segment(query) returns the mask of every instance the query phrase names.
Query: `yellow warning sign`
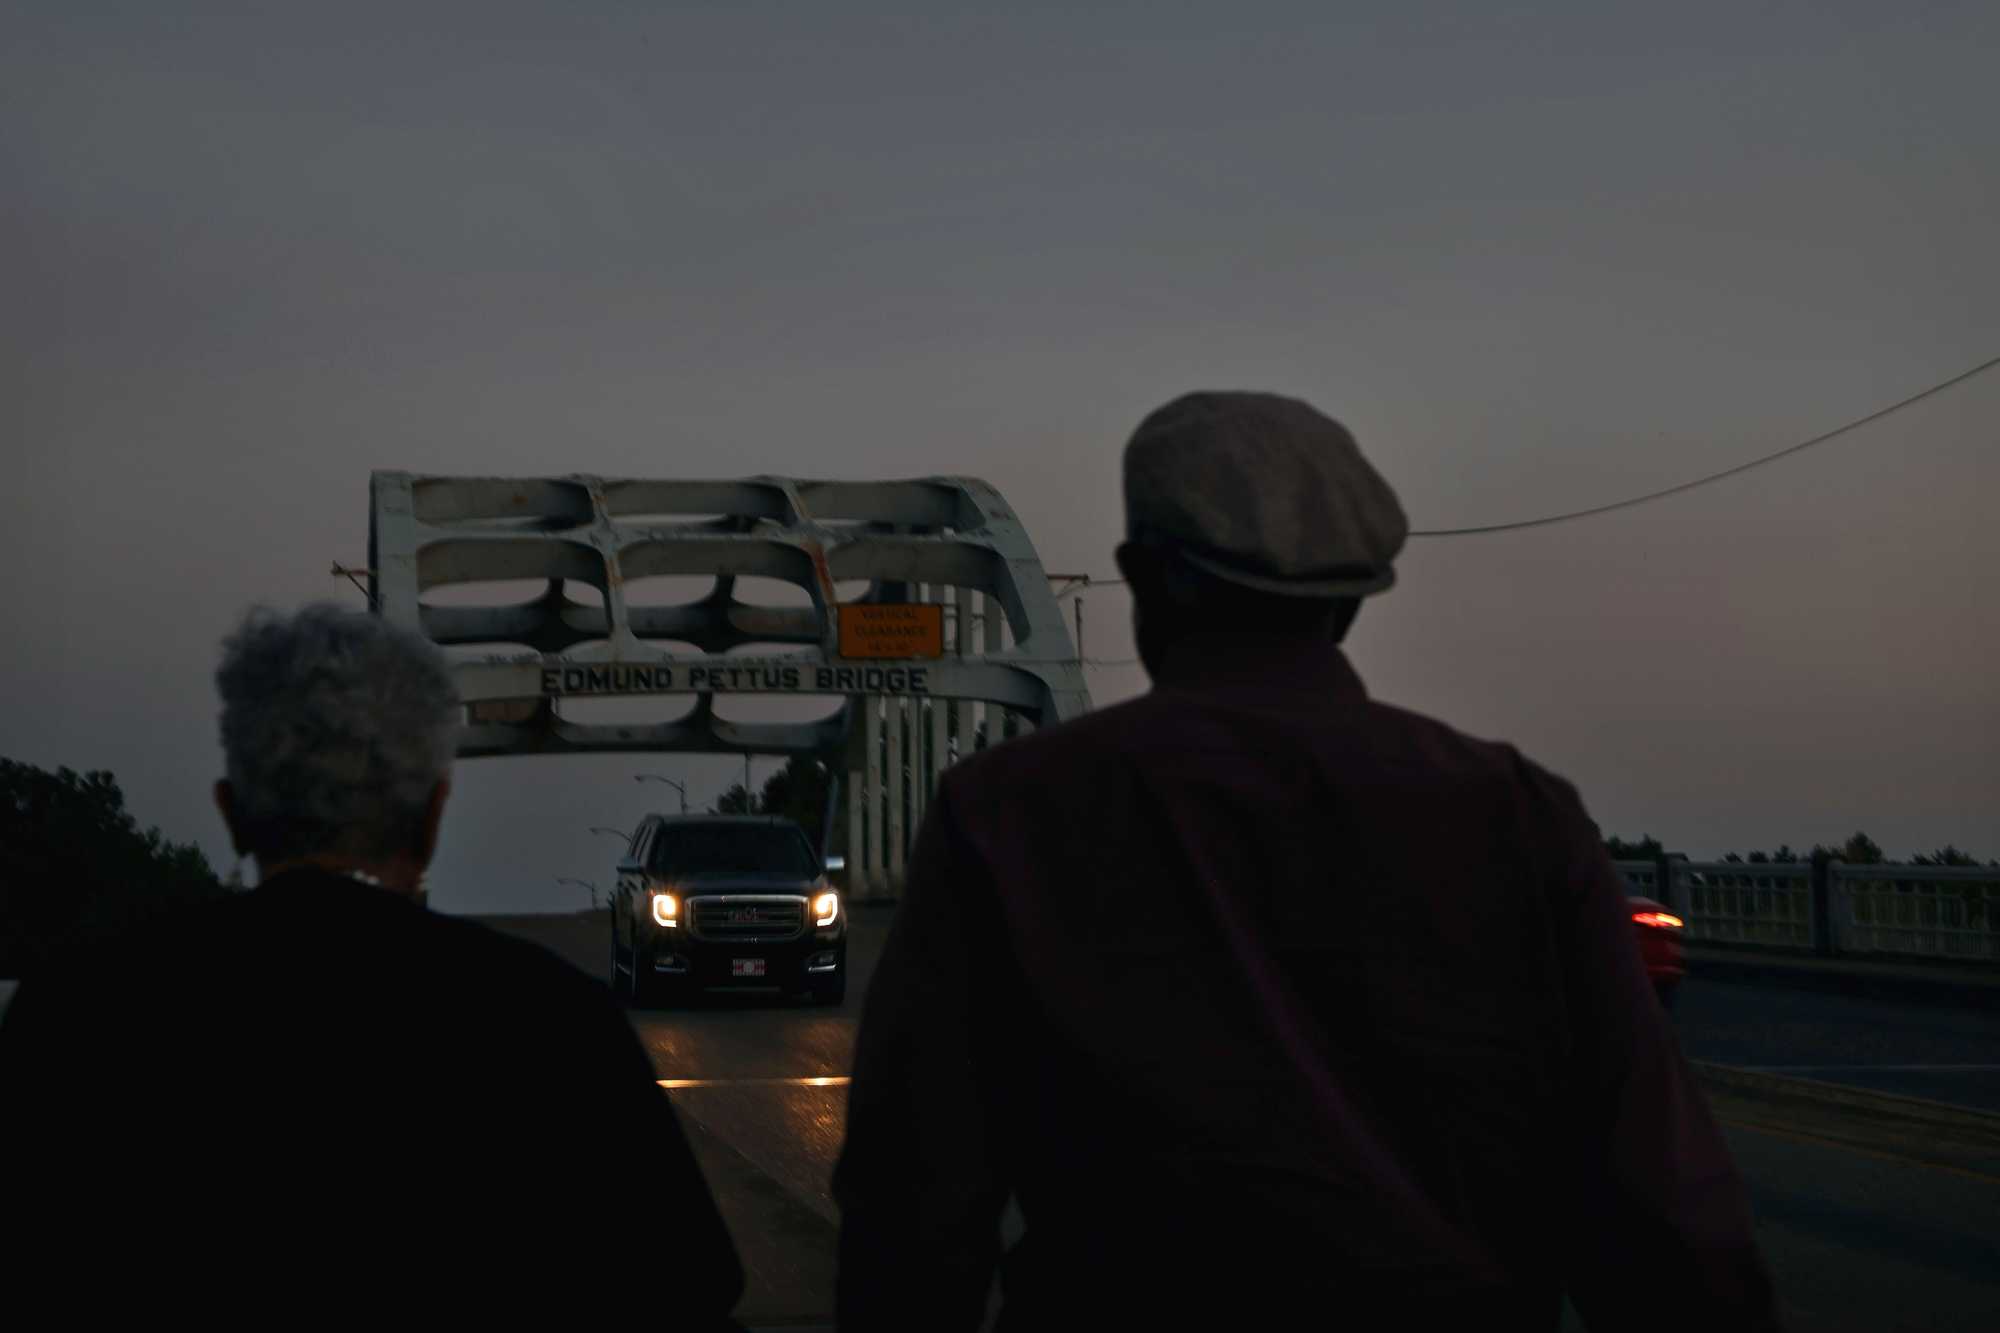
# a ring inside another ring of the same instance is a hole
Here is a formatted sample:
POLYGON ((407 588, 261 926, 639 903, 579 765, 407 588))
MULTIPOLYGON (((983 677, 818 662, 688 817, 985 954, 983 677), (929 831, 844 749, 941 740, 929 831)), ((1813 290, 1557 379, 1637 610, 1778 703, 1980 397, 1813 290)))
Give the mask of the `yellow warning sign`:
POLYGON ((940 658, 943 652, 943 604, 853 604, 838 607, 839 655, 845 658, 901 659, 940 658))

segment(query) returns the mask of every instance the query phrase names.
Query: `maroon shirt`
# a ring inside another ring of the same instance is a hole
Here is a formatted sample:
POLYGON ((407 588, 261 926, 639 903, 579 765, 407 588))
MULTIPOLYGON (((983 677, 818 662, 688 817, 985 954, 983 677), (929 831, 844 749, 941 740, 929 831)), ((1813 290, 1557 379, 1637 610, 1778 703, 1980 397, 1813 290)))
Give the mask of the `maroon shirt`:
POLYGON ((1622 885, 1573 789, 1504 745, 1472 740, 1431 719, 1371 702, 1337 646, 1274 636, 1177 644, 1150 695, 980 754, 949 772, 918 839, 897 920, 865 1003, 835 1195, 843 1211, 839 1305, 845 1327, 977 1327, 999 1252, 996 1220, 1009 1193, 1018 1197, 1026 1234, 1003 1261, 1004 1327, 1298 1312, 1477 1318, 1483 1327, 1555 1326, 1564 1290, 1597 1327, 1770 1327, 1776 1320, 1742 1185, 1642 969, 1622 885))

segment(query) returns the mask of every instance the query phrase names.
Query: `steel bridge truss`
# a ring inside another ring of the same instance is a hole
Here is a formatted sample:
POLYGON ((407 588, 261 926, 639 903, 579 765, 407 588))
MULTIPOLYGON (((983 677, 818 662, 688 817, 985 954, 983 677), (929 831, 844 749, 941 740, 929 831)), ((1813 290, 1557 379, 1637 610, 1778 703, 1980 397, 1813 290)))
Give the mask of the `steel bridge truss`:
POLYGON ((1090 707, 1074 645, 1029 537, 998 491, 978 479, 942 477, 896 482, 838 482, 769 477, 714 481, 658 481, 578 475, 528 479, 425 476, 385 470, 371 476, 370 596, 377 613, 451 650, 468 719, 459 744, 462 757, 603 752, 813 755, 846 775, 850 887, 864 893, 899 884, 907 844, 941 770, 982 744, 1079 715, 1090 707), (943 629, 937 657, 849 659, 840 654, 839 607, 935 604, 943 629), (743 721, 717 715, 718 695, 841 695, 838 709, 810 722, 743 721), (690 706, 670 721, 584 721, 578 699, 682 695, 690 706), (456 585, 541 581, 539 595, 478 606, 426 601, 426 593, 456 585), (694 600, 659 603, 639 594, 646 579, 712 579, 713 587, 694 600), (775 580, 788 587, 781 604, 738 597, 740 579, 775 580))

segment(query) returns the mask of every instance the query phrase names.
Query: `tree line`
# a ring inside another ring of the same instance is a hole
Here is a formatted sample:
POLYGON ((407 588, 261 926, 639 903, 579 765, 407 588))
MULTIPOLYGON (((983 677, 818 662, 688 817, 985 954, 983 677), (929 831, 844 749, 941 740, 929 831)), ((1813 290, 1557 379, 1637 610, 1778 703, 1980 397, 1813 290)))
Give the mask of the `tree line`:
POLYGON ((100 935, 134 927, 153 915, 227 892, 198 846, 170 841, 155 827, 142 828, 126 809, 122 792, 110 771, 77 772, 65 767, 52 772, 0 757, 0 976, 17 976, 64 952, 85 949, 100 935))
MULTIPOLYGON (((1728 852, 1719 859, 1728 864, 1782 864, 1817 863, 1835 858, 1851 865, 1891 864, 1942 867, 2000 866, 2000 861, 1981 862, 1977 857, 1950 844, 1927 853, 1915 853, 1905 860, 1891 860, 1870 836, 1858 830, 1840 844, 1817 844, 1802 852, 1782 843, 1772 851, 1728 852)), ((1644 834, 1638 841, 1628 841, 1615 836, 1604 838, 1604 845, 1613 860, 1652 860, 1669 853, 1656 838, 1644 834)))
MULTIPOLYGON (((0 757, 0 976, 17 976, 58 953, 85 948, 101 934, 133 927, 152 915, 229 892, 197 845, 169 841, 156 827, 141 827, 125 805, 122 791, 110 771, 47 770, 0 757)), ((734 783, 710 808, 715 813, 773 814, 793 820, 821 847, 830 772, 807 756, 793 755, 755 791, 734 783)), ((1842 842, 1797 850, 1788 846, 1724 855, 1724 862, 1752 864, 1808 863, 1833 858, 1855 865, 1980 866, 1981 860, 1951 844, 1895 863, 1866 832, 1857 831, 1842 842)), ((1638 840, 1605 837, 1605 850, 1616 860, 1652 860, 1668 853, 1657 838, 1643 834, 1638 840)))
POLYGON ((807 756, 796 754, 789 756, 785 765, 766 779, 759 790, 752 792, 741 783, 731 784, 710 807, 710 813, 772 815, 791 819, 802 827, 815 846, 824 847, 823 828, 825 805, 831 777, 829 770, 807 756))

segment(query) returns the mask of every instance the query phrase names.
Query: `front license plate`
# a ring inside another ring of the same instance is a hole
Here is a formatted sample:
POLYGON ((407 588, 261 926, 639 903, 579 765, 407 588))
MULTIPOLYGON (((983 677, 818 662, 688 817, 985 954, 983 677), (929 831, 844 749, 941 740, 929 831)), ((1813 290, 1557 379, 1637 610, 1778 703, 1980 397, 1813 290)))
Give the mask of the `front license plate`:
POLYGON ((766 975, 766 960, 759 958, 732 959, 732 977, 762 977, 766 975))

